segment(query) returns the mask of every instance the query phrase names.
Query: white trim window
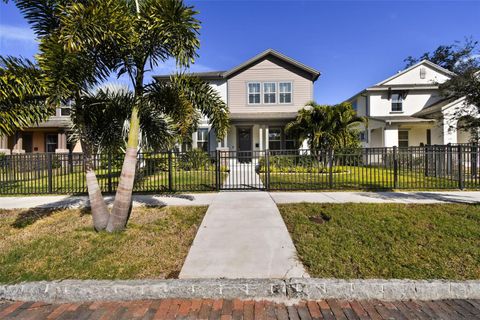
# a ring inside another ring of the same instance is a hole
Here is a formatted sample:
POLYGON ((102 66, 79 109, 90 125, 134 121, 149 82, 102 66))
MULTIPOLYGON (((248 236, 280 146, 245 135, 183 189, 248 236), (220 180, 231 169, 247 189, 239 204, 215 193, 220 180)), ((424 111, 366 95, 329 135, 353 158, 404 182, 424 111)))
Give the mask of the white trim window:
POLYGON ((291 82, 280 82, 279 85, 279 103, 282 104, 287 104, 292 103, 292 87, 293 87, 291 82))
POLYGON ((391 111, 394 112, 403 112, 403 98, 401 94, 396 93, 391 95, 391 111))
POLYGON ((398 133, 398 147, 401 148, 408 148, 409 146, 409 131, 407 130, 399 130, 398 133))
POLYGON ((208 151, 208 136, 209 132, 208 128, 199 128, 197 132, 197 148, 202 150, 204 151, 208 151))
POLYGON ((275 104, 276 102, 276 83, 272 82, 264 82, 263 85, 264 93, 263 91, 264 100, 264 104, 275 104))
POLYGON ((248 104, 260 104, 261 90, 261 86, 259 82, 255 82, 257 83, 248 83, 248 104))

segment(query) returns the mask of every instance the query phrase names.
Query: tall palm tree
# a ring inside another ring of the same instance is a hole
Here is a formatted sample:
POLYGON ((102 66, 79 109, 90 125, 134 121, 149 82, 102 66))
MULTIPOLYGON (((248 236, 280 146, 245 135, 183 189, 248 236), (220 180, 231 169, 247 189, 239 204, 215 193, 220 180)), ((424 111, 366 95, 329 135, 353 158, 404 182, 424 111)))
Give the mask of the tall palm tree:
MULTIPOLYGON (((135 173, 139 140, 141 111, 142 105, 146 103, 146 96, 155 97, 147 88, 151 85, 145 82, 145 74, 147 70, 171 58, 175 59, 179 67, 188 67, 194 60, 199 45, 198 34, 200 23, 195 17, 197 13, 191 7, 186 5, 180 0, 145 0, 139 1, 109 0, 123 10, 123 21, 117 22, 113 20, 107 21, 115 34, 120 34, 116 42, 117 47, 114 53, 118 58, 116 66, 119 75, 127 74, 131 82, 134 98, 129 124, 129 132, 125 158, 113 207, 107 230, 112 231, 120 230, 125 227, 129 213, 135 173)), ((76 5, 72 13, 61 18, 67 27, 63 28, 61 38, 65 40, 64 44, 70 51, 95 52, 96 48, 103 46, 102 42, 95 41, 95 37, 98 31, 98 22, 94 14, 86 6, 76 5)), ((225 134, 228 124, 226 107, 222 104, 206 104, 208 96, 202 97, 187 88, 182 99, 198 99, 203 107, 201 112, 213 119, 212 126, 216 129, 219 139, 225 134)), ((178 79, 173 82, 185 84, 187 80, 178 79)))
MULTIPOLYGON (((209 117, 220 138, 224 135, 228 126, 228 110, 216 92, 201 80, 185 75, 174 76, 168 83, 156 84, 144 84, 145 71, 150 68, 173 57, 179 66, 186 67, 193 61, 199 43, 197 38, 199 23, 194 17, 196 13, 193 9, 176 0, 146 0, 142 1, 114 0, 97 1, 93 0, 78 1, 52 0, 19 0, 15 2, 31 25, 40 41, 40 53, 36 56, 42 74, 40 78, 43 87, 47 92, 47 103, 73 101, 76 128, 86 157, 87 182, 95 230, 119 231, 125 227, 128 218, 136 166, 136 158, 142 123, 155 127, 170 117, 174 123, 173 129, 182 134, 193 131, 201 113, 209 117), (111 71, 117 71, 118 75, 127 74, 131 81, 133 89, 128 112, 129 119, 126 155, 112 214, 110 215, 101 194, 91 160, 95 148, 89 136, 94 130, 89 129, 95 119, 88 116, 92 106, 114 106, 115 102, 106 102, 107 97, 118 101, 119 96, 106 92, 90 95, 90 90, 107 79, 111 71)), ((158 145, 162 141, 158 132, 146 140, 158 145)))

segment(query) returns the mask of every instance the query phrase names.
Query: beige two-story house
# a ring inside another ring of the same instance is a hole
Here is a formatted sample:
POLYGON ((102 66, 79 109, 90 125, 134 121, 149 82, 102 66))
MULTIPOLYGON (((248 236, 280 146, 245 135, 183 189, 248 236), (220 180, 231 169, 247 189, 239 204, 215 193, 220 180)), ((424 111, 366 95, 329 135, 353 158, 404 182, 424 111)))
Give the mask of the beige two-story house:
MULTIPOLYGON (((213 151, 220 147, 233 151, 251 151, 287 149, 294 149, 299 148, 296 141, 285 133, 285 125, 296 117, 298 110, 314 98, 313 85, 320 75, 320 72, 274 50, 269 49, 227 71, 196 73, 195 75, 209 82, 211 86, 215 88, 228 106, 230 111, 231 126, 225 138, 219 141, 205 118, 192 138, 194 148, 201 148, 207 151, 213 151)), ((167 79, 168 75, 154 76, 158 80, 167 79)))

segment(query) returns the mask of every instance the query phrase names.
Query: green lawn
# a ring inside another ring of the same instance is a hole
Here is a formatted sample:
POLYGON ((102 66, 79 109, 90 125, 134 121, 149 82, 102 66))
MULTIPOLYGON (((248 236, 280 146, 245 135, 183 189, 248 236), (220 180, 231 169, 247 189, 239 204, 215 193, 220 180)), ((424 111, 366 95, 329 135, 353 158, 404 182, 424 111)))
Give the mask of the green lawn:
POLYGON ((171 207, 167 208, 134 208, 126 232, 112 234, 93 232, 90 214, 77 209, 56 211, 34 210, 12 211, 0 210, 0 283, 17 283, 23 281, 30 281, 64 279, 136 279, 177 277, 197 230, 206 211, 206 207, 171 207))
MULTIPOLYGON (((357 190, 369 189, 380 190, 394 189, 393 175, 393 170, 376 167, 344 166, 337 166, 333 168, 332 181, 332 189, 357 190)), ((302 172, 290 173, 272 172, 270 175, 270 189, 275 190, 321 190, 330 189, 329 173, 300 173, 302 172)), ((427 177, 421 172, 417 171, 399 170, 397 189, 457 189, 459 185, 458 181, 449 178, 435 177, 427 177)), ((480 181, 473 181, 467 180, 465 186, 469 188, 476 188, 480 187, 480 181)), ((261 177, 265 184, 265 174, 262 172, 261 177)))
POLYGON ((480 279, 480 205, 452 204, 419 205, 413 204, 304 204, 279 205, 279 208, 297 249, 299 257, 312 277, 332 278, 397 278, 420 279, 480 279))
MULTIPOLYGON (((48 193, 48 178, 46 172, 40 175, 30 172, 19 175, 14 178, 0 174, 0 194, 35 194, 48 193)), ((214 170, 192 170, 188 171, 184 170, 175 170, 172 174, 172 191, 210 191, 215 190, 216 182, 215 171, 214 170)), ((52 182, 52 193, 57 194, 63 194, 86 193, 86 188, 85 175, 81 168, 76 168, 73 174, 58 170, 54 171, 52 182)), ((160 171, 143 175, 139 171, 134 187, 134 191, 139 192, 164 192, 169 191, 169 179, 167 171, 160 171)), ((103 191, 108 191, 108 184, 109 182, 107 170, 97 170, 97 179, 103 191)), ((113 192, 118 184, 119 170, 113 170, 111 180, 113 192)), ((227 174, 222 172, 222 182, 227 174)))

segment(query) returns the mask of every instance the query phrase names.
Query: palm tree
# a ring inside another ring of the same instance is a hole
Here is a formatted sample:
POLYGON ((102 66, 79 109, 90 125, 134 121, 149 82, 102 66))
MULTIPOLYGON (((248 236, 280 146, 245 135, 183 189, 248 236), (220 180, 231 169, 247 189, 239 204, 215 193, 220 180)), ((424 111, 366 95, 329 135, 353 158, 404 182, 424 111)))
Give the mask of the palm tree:
POLYGON ((365 120, 357 116, 355 111, 349 103, 344 103, 332 106, 326 105, 319 105, 312 100, 302 109, 298 113, 297 118, 286 126, 286 130, 300 141, 307 140, 310 150, 317 156, 321 150, 342 148, 358 144, 358 135, 354 128, 365 120))
MULTIPOLYGON (((41 85, 47 92, 47 104, 71 100, 74 107, 74 121, 86 158, 87 182, 95 230, 119 231, 125 227, 128 218, 136 166, 136 157, 142 126, 157 127, 166 121, 173 123, 172 132, 186 134, 193 132, 201 113, 210 118, 219 138, 224 135, 228 126, 228 109, 215 91, 203 81, 187 75, 175 75, 168 83, 144 84, 145 71, 150 68, 173 57, 181 67, 187 67, 196 55, 199 22, 194 18, 196 12, 181 1, 172 0, 132 2, 124 0, 88 1, 77 2, 45 0, 34 1, 19 0, 15 2, 31 25, 40 41, 40 53, 37 57, 41 73, 41 85), (127 74, 131 80, 133 92, 128 103, 122 102, 130 108, 127 113, 129 118, 126 155, 112 214, 110 215, 101 194, 91 160, 97 146, 91 144, 93 133, 98 132, 95 128, 95 118, 89 117, 89 112, 97 107, 119 106, 118 102, 125 97, 106 92, 89 95, 90 90, 106 80, 112 70, 116 70, 118 75, 127 74), (107 102, 110 98, 117 102, 107 102)), ((144 140, 157 145, 167 142, 157 132, 144 140)))
POLYGON ((0 120, 0 136, 5 135, 10 135, 23 128, 34 125, 41 121, 45 120, 51 115, 54 108, 50 108, 43 102, 45 98, 45 93, 39 80, 41 75, 39 70, 35 63, 27 59, 12 57, 4 57, 0 56, 0 120))
MULTIPOLYGON (((195 17, 196 13, 191 6, 187 6, 180 0, 147 0, 139 1, 111 0, 112 6, 120 9, 124 13, 121 21, 110 20, 105 22, 117 37, 114 54, 118 56, 116 67, 119 75, 127 74, 131 82, 134 99, 129 124, 129 131, 125 158, 113 207, 107 230, 112 231, 120 230, 125 227, 129 215, 136 165, 140 129, 142 105, 147 104, 149 98, 163 98, 150 91, 150 84, 144 84, 145 74, 147 70, 171 58, 175 59, 179 67, 188 67, 193 61, 199 46, 198 33, 201 24, 195 17)), ((98 47, 103 48, 103 43, 95 39, 98 32, 98 22, 95 16, 86 6, 76 5, 72 13, 61 18, 67 27, 63 28, 61 38, 65 40, 64 44, 70 51, 89 52, 95 52, 98 47)), ((196 99, 200 106, 204 108, 199 110, 213 120, 212 125, 220 139, 225 134, 228 124, 227 109, 223 103, 206 104, 212 96, 199 94, 186 88, 181 99, 196 99)), ((183 85, 189 84, 198 86, 200 82, 188 82, 187 77, 180 77, 171 82, 183 85)), ((151 89, 161 89, 161 86, 152 86, 151 89)), ((193 118, 185 123, 193 123, 193 118)), ((213 98, 216 103, 220 99, 213 98)), ((184 126, 179 122, 180 127, 184 126)))

